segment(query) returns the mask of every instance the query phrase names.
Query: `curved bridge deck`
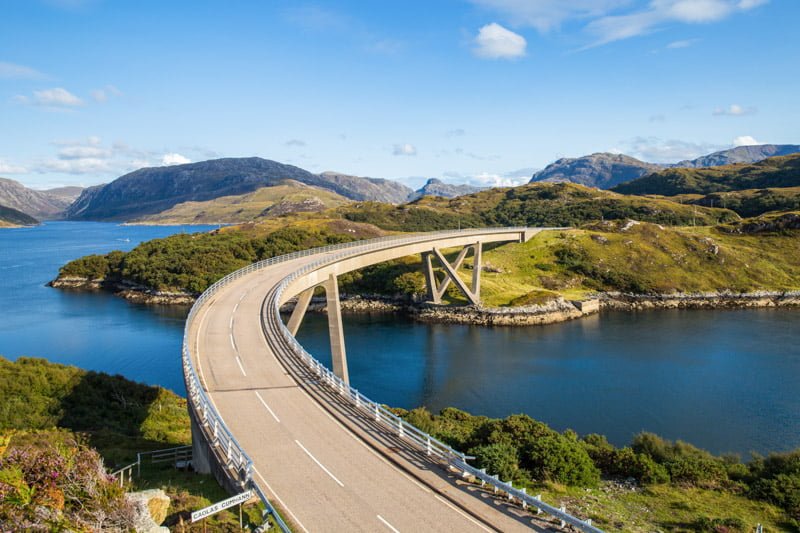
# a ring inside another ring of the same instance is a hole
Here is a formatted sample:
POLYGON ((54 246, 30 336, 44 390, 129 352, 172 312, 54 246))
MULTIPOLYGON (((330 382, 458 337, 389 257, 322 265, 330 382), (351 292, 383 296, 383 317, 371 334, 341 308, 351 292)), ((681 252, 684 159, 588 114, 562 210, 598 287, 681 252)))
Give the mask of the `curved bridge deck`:
POLYGON ((184 351, 184 365, 192 415, 194 440, 203 439, 211 452, 228 460, 231 475, 252 483, 281 508, 298 531, 516 531, 547 524, 507 502, 504 495, 481 490, 474 484, 462 483, 458 475, 354 406, 341 384, 332 388, 326 375, 316 373, 292 354, 296 348, 276 313, 279 305, 330 276, 369 264, 430 249, 432 244, 445 248, 473 243, 477 237, 487 237, 487 242, 525 240, 538 230, 525 229, 488 231, 479 230, 433 234, 379 240, 282 260, 244 272, 203 296, 194 307, 187 322, 184 351))

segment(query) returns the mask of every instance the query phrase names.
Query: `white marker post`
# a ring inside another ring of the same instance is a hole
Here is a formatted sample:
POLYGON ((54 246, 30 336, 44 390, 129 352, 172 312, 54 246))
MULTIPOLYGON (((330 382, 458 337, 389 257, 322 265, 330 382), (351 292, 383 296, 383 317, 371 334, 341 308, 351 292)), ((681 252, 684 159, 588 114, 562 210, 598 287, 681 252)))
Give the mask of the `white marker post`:
MULTIPOLYGON (((252 490, 248 490, 235 496, 219 502, 207 507, 191 513, 191 522, 193 523, 206 518, 223 510, 236 505, 240 505, 252 498, 253 494, 252 490)), ((240 528, 241 526, 241 506, 240 508, 240 528)))

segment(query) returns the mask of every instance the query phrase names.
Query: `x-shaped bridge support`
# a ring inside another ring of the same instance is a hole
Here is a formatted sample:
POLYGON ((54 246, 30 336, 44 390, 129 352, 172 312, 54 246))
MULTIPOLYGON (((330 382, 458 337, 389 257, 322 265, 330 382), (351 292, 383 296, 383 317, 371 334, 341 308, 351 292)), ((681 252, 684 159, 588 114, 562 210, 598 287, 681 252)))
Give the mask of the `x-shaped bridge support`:
POLYGON ((452 281, 456 286, 473 305, 478 305, 480 301, 480 283, 482 243, 478 243, 464 247, 451 265, 438 249, 434 247, 431 252, 423 252, 422 257, 426 279, 429 300, 436 304, 441 303, 442 297, 452 281), (472 288, 468 287, 465 282, 461 280, 457 273, 467 255, 471 249, 473 253, 472 288), (443 269, 445 276, 440 284, 435 274, 433 262, 434 256, 443 269))

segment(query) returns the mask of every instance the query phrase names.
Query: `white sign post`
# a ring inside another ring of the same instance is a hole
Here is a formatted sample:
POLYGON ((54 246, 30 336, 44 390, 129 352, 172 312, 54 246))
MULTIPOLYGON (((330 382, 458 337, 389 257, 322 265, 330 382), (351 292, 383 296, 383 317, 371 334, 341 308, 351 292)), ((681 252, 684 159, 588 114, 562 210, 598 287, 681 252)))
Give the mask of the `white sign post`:
POLYGON ((235 505, 244 503, 250 499, 253 495, 252 490, 247 490, 247 491, 194 512, 191 515, 191 522, 193 523, 203 519, 235 505))

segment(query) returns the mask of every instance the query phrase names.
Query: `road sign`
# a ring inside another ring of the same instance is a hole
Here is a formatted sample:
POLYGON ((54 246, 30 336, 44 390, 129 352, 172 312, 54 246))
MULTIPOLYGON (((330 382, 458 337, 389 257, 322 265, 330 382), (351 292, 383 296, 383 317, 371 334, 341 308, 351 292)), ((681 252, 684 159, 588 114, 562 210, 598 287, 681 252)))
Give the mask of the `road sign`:
POLYGON ((191 515, 191 522, 193 523, 232 506, 243 503, 250 499, 252 496, 252 490, 249 490, 232 497, 214 504, 210 506, 194 512, 191 515))

